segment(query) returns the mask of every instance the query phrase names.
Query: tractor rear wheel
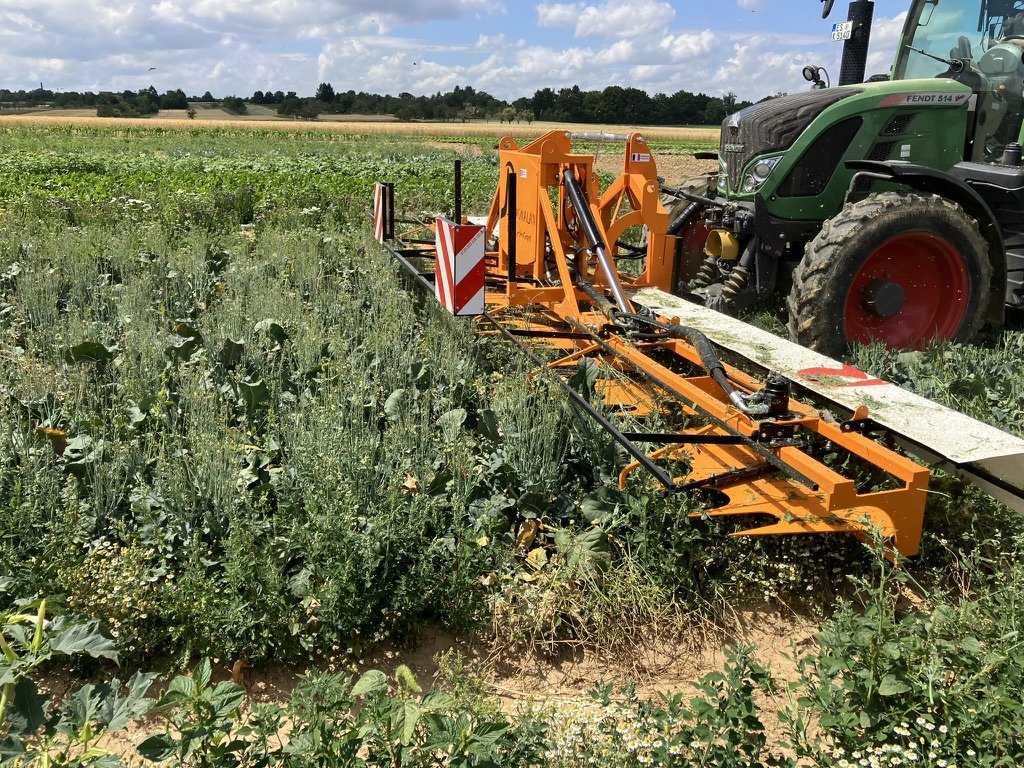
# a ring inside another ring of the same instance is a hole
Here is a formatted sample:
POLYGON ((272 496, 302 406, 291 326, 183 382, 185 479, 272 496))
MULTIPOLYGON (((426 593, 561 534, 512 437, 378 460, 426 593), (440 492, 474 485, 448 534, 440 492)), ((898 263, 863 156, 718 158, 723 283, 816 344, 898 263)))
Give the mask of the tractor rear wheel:
POLYGON ((880 341, 891 348, 918 348, 933 338, 961 341, 971 341, 980 327, 988 301, 992 270, 987 245, 976 224, 958 204, 939 197, 908 193, 887 192, 875 194, 848 206, 824 224, 793 273, 793 284, 787 300, 790 335, 795 341, 826 354, 842 354, 853 344, 880 341))

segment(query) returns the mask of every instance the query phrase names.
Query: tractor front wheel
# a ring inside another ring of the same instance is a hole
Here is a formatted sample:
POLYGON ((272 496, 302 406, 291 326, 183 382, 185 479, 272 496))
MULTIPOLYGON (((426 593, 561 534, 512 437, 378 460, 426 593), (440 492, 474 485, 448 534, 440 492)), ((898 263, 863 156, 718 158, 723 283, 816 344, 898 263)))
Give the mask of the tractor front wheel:
POLYGON ((987 245, 976 224, 957 203, 935 196, 887 192, 875 194, 848 206, 825 223, 793 273, 793 285, 787 300, 790 335, 795 341, 826 354, 840 355, 855 343, 881 342, 892 348, 918 348, 933 338, 968 341, 976 335, 987 307, 991 270, 987 245))

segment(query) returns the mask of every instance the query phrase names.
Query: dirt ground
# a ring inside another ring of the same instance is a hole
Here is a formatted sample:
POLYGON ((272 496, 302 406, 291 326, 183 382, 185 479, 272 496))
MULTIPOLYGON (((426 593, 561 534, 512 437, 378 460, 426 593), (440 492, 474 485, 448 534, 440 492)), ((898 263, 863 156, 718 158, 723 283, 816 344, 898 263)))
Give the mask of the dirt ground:
MULTIPOLYGON (((318 667, 358 674, 370 669, 380 669, 392 677, 397 666, 405 663, 426 688, 439 672, 439 658, 455 650, 462 656, 467 671, 481 680, 484 686, 510 714, 531 705, 567 705, 588 700, 588 694, 597 684, 634 684, 638 696, 652 698, 661 693, 696 694, 696 682, 707 673, 721 669, 727 645, 752 647, 754 658, 767 668, 783 692, 787 683, 797 679, 797 657, 813 644, 818 625, 815 621, 787 610, 758 607, 738 610, 733 617, 733 627, 723 631, 696 631, 689 637, 652 636, 641 638, 630 652, 612 655, 572 647, 557 655, 525 652, 498 656, 485 639, 460 637, 439 629, 426 629, 415 644, 405 647, 385 645, 366 657, 356 668, 337 667, 325 661, 318 667)), ((293 687, 307 668, 295 666, 257 666, 246 669, 240 680, 247 690, 246 707, 262 703, 287 701, 293 687)), ((131 760, 138 744, 150 734, 163 729, 159 717, 152 714, 122 731, 104 736, 101 746, 131 760)), ((776 715, 790 702, 761 695, 759 704, 770 746, 784 740, 785 733, 776 715)), ((43 680, 43 688, 58 700, 83 682, 62 674, 53 674, 43 680)), ((232 679, 232 660, 217 660, 214 669, 214 681, 232 679)), ((155 686, 149 695, 157 696, 166 679, 155 686)), ((121 677, 130 677, 130 670, 121 670, 121 677)))

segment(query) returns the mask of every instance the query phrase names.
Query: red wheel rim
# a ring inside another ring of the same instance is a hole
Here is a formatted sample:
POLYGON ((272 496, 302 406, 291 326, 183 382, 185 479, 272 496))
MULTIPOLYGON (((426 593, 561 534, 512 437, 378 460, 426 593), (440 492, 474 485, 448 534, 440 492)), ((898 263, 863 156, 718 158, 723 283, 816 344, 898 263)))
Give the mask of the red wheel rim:
POLYGON ((846 338, 851 342, 867 343, 880 341, 891 347, 916 347, 932 338, 953 339, 960 328, 968 307, 970 282, 965 263, 957 249, 947 239, 928 232, 911 232, 894 237, 870 254, 853 279, 844 305, 844 328, 846 338))

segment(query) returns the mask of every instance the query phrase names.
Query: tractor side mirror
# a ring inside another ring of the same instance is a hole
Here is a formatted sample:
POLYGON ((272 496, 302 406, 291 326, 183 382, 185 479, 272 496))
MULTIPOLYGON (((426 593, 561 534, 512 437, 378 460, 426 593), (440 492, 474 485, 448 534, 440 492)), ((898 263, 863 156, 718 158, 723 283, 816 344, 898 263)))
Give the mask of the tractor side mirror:
POLYGON ((828 17, 831 12, 834 2, 834 0, 821 0, 824 4, 822 12, 822 18, 824 19, 828 18, 828 17))

